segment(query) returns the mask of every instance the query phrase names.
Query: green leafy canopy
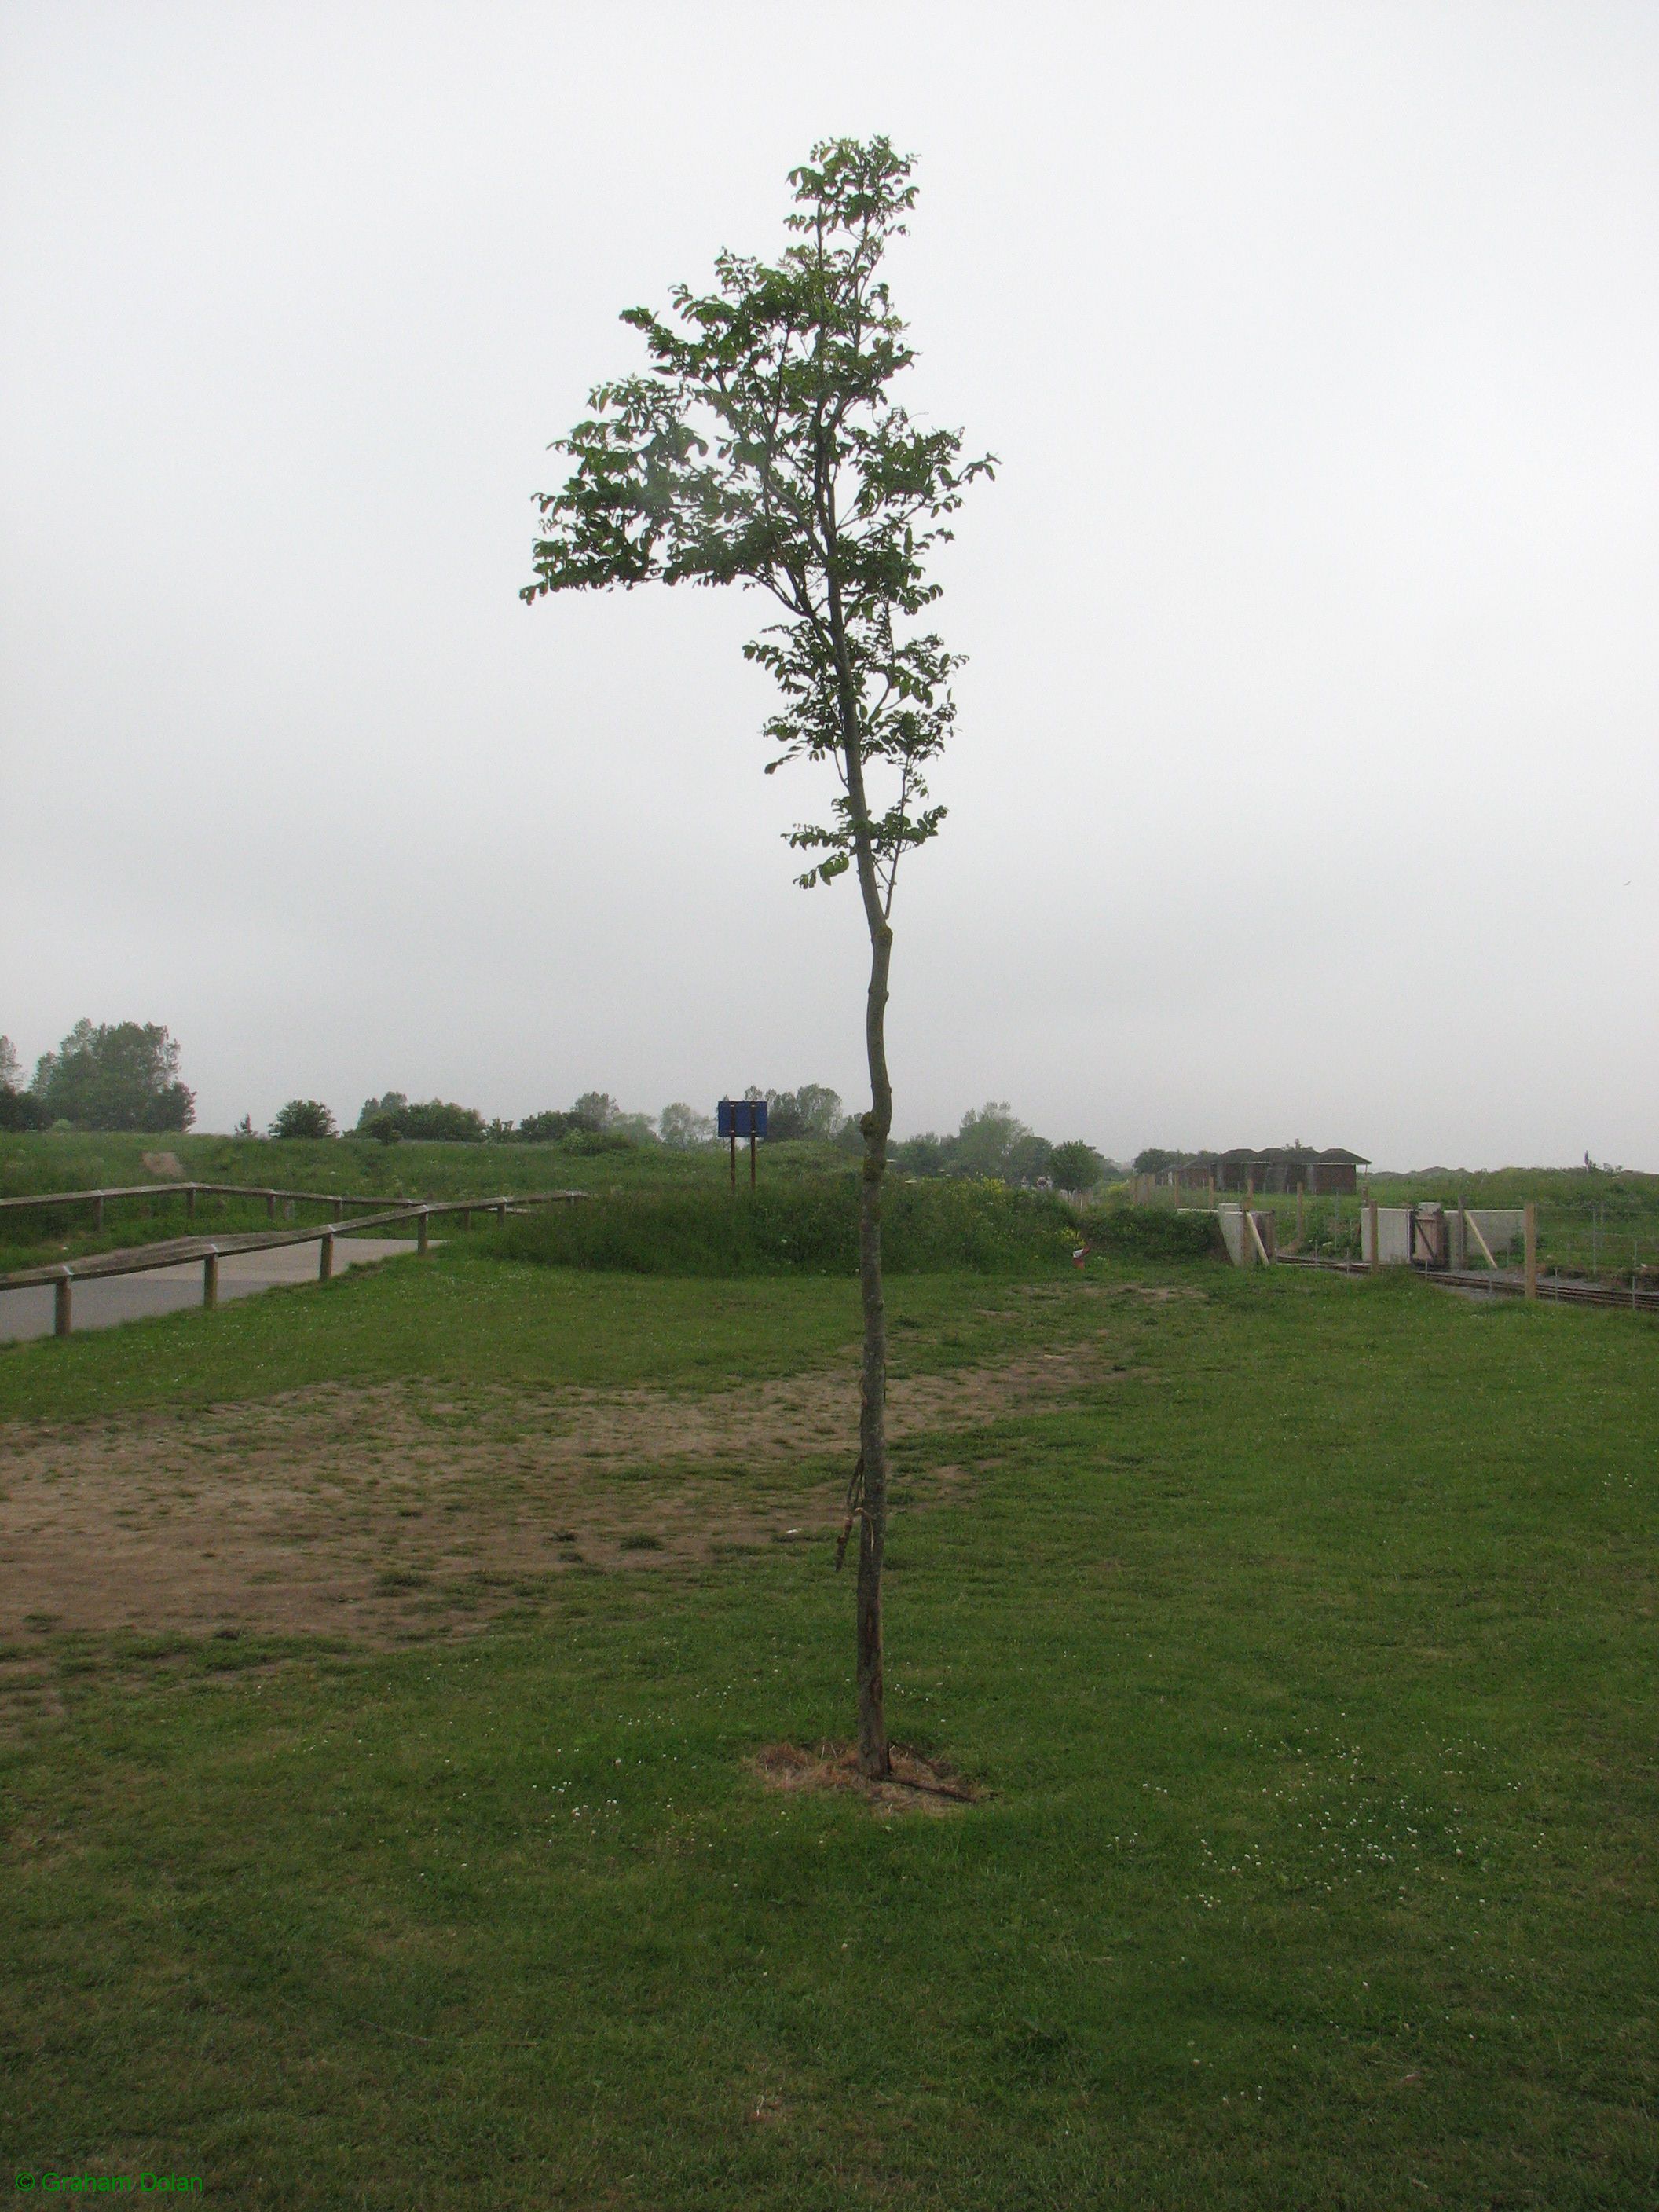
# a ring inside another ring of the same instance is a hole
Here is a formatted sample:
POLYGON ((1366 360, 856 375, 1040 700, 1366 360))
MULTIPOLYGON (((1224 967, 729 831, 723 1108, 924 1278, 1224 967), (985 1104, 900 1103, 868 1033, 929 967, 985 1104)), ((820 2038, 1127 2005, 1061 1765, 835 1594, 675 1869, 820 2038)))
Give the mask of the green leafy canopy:
POLYGON ((882 138, 823 142, 791 177, 796 205, 785 220, 793 239, 775 264, 725 252, 717 258, 713 294, 673 289, 672 318, 634 307, 621 318, 645 337, 651 368, 592 392, 592 416, 554 446, 575 463, 562 490, 537 498, 542 522, 526 601, 553 592, 648 581, 759 586, 786 611, 744 651, 774 677, 784 702, 764 726, 776 753, 766 773, 800 757, 834 763, 842 784, 829 823, 799 825, 788 842, 816 858, 799 880, 805 887, 836 878, 858 860, 866 894, 888 913, 901 854, 934 836, 945 810, 927 804, 927 771, 954 720, 949 679, 962 660, 915 621, 939 594, 924 568, 970 481, 994 470, 993 456, 963 462, 961 434, 918 427, 889 389, 915 357, 879 270, 916 198, 910 163, 882 138), (865 770, 874 764, 887 773, 880 799, 867 794, 865 770))

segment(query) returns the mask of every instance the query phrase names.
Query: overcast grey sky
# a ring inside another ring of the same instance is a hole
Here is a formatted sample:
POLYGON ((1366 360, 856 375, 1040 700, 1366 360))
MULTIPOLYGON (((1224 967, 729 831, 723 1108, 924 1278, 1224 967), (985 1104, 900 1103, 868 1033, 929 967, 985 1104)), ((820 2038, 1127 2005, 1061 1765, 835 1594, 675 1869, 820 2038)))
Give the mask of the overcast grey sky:
POLYGON ((966 653, 958 739, 935 782, 951 818, 900 883, 891 1031, 899 1129, 950 1125, 986 1097, 1121 1156, 1145 1143, 1343 1143, 1393 1165, 1610 1158, 1658 1168, 1659 13, 1650 5, 878 5, 246 4, 13 0, 0 8, 0 573, 3 699, 0 1021, 29 1062, 81 1016, 166 1021, 210 1128, 313 1094, 346 1117, 388 1085, 515 1116, 601 1086, 636 1109, 811 1079, 860 1096, 861 923, 848 888, 799 894, 778 830, 817 810, 808 769, 763 780, 765 684, 738 655, 763 611, 731 594, 645 592, 520 606, 538 489, 591 383, 638 358, 617 312, 704 277, 718 248, 776 249, 791 167, 823 135, 882 131, 920 158, 921 208, 892 274, 921 355, 909 403, 1002 457, 944 563, 943 630, 966 653))

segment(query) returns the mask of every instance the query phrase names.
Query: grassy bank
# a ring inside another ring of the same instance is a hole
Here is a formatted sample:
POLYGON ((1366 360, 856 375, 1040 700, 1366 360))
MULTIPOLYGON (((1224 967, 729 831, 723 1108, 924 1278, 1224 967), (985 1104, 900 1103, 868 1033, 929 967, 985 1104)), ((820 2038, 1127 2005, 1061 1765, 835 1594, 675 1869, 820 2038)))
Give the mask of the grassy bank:
POLYGON ((301 1471, 335 1425, 350 1442, 326 1530, 386 1479, 366 1454, 388 1404, 407 1425, 397 1510, 441 1523, 461 1492, 441 1486, 479 1422, 513 1416, 520 1440, 481 1456, 470 1511, 508 1510, 522 1571, 406 1642, 379 1650, 346 1633, 105 1635, 51 1627, 49 1589, 8 1632, 10 1729, 0 1752, 6 2149, 20 2166, 201 2172, 210 2197, 257 2207, 512 2205, 1271 2208, 1648 2204, 1654 2179, 1654 1474, 1659 1382, 1651 1325, 1614 1314, 1468 1306, 1407 1279, 1357 1282, 1093 1263, 1087 1280, 898 1276, 890 1291, 902 1382, 971 1391, 1005 1370, 1024 1393, 902 1440, 890 1595, 891 1698, 899 1735, 953 1757, 992 1793, 950 1820, 884 1820, 853 1803, 765 1792, 744 1763, 759 1744, 846 1730, 850 1620, 829 1548, 846 1457, 774 1459, 755 1442, 700 1462, 675 1425, 848 1366, 853 1285, 828 1277, 720 1281, 568 1271, 453 1252, 240 1307, 0 1354, 12 1468, 42 1416, 70 1419, 30 1514, 75 1482, 76 1419, 146 1450, 167 1398, 240 1405, 267 1442, 181 1461, 193 1514, 227 1485, 290 1482, 269 1440, 291 1416, 301 1471), (532 1573, 538 1437, 661 1403, 665 1443, 639 1460, 589 1458, 556 1510, 603 1492, 624 1525, 686 1495, 777 1508, 767 1533, 704 1553, 649 1550, 532 1573))
MULTIPOLYGON (((494 1234, 489 1247, 505 1256, 546 1265, 666 1275, 698 1276, 793 1273, 850 1276, 858 1269, 859 1178, 842 1174, 769 1181, 753 1192, 708 1187, 605 1193, 579 1206, 520 1218, 494 1234)), ((1058 1198, 981 1181, 906 1182, 895 1179, 884 1194, 882 1239, 884 1266, 892 1273, 944 1273, 958 1268, 985 1273, 1054 1273, 1069 1266, 1079 1234, 1078 1217, 1058 1198)))

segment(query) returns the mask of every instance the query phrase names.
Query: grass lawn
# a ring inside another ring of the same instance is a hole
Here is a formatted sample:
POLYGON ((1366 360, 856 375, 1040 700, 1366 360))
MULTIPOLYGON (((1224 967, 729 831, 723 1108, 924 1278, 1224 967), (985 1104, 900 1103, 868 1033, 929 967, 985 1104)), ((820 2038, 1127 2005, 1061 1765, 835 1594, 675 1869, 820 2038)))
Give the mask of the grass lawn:
POLYGON ((1621 1313, 1467 1304, 1397 1275, 1373 1281, 1096 1263, 1087 1281, 910 1276, 890 1286, 903 1407, 888 1607, 894 1734, 953 1760, 991 1794, 948 1817, 883 1816, 848 1797, 769 1792, 747 1765, 760 1746, 848 1732, 852 1589, 830 1559, 847 1455, 833 1419, 857 1326, 851 1282, 579 1275, 453 1249, 317 1287, 0 1354, 6 1731, 0 1741, 0 2147, 21 2170, 200 2174, 208 2200, 248 2207, 973 2208, 1640 2207, 1656 2201, 1654 1510, 1659 1335, 1621 1313))

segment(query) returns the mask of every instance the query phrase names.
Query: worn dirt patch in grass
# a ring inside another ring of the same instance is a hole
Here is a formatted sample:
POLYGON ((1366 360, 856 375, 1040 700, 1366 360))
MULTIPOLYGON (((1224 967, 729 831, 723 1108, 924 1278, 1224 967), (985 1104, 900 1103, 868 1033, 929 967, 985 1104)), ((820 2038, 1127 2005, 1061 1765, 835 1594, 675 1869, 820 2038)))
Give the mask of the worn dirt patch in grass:
POLYGON ((846 1743, 826 1742, 810 1749, 783 1742, 763 1747, 748 1763, 751 1772, 769 1789, 786 1792, 824 1791, 850 1794, 885 1812, 915 1812, 933 1816, 958 1812, 981 1800, 985 1793, 949 1764, 896 1744, 890 1745, 890 1779, 868 1780, 858 1770, 856 1747, 846 1743))
MULTIPOLYGON (((542 1597, 567 1573, 697 1565, 775 1543, 834 1538, 858 1414, 856 1376, 839 1371, 759 1382, 686 1398, 648 1389, 448 1391, 426 1384, 325 1385, 234 1406, 70 1424, 15 1425, 0 1432, 0 1637, 170 1631, 319 1634, 383 1643, 465 1627, 542 1597)), ((893 1441, 968 1431, 1121 1374, 1096 1347, 894 1381, 889 1428, 893 1441)), ((959 1464, 902 1469, 894 1485, 896 1513, 951 1495, 969 1480, 959 1464)))

